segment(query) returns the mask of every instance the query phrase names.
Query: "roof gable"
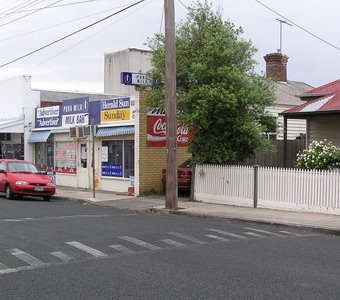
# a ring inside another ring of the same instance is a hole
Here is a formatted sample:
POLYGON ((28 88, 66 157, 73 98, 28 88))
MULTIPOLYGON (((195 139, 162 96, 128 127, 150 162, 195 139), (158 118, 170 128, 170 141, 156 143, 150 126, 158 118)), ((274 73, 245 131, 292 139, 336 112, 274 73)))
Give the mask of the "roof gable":
POLYGON ((306 93, 301 95, 301 96, 308 95, 316 94, 317 95, 324 93, 334 93, 340 91, 340 80, 337 80, 319 87, 313 89, 306 92, 306 93))
POLYGON ((315 114, 328 112, 331 113, 340 113, 340 79, 317 88, 315 88, 301 95, 302 99, 304 97, 312 99, 301 105, 292 108, 282 112, 283 115, 296 114, 302 115, 303 114, 315 114))
POLYGON ((281 114, 310 113, 332 112, 339 112, 340 114, 340 90, 339 92, 324 96, 317 99, 308 101, 308 102, 298 106, 294 107, 283 112, 281 114))

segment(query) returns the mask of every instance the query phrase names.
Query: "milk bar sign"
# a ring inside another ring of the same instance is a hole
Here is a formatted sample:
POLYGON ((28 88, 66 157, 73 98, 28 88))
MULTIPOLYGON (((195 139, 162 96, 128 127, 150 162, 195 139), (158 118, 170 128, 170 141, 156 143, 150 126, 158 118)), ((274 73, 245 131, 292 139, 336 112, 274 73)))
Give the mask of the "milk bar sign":
POLYGON ((147 83, 146 74, 140 73, 122 72, 121 73, 121 84, 128 85, 140 85, 145 84, 147 83))
POLYGON ((70 127, 84 125, 89 125, 89 98, 87 97, 82 97, 84 98, 80 98, 65 100, 63 101, 62 110, 62 126, 65 127, 70 127))

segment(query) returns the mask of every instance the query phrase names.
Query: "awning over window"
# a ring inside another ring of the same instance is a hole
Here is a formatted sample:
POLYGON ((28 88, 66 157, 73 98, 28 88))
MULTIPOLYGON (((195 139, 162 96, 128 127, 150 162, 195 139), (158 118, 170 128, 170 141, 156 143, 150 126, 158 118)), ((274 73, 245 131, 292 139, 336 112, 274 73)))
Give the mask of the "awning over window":
POLYGON ((8 118, 0 119, 0 132, 3 133, 23 133, 24 131, 24 120, 23 116, 19 116, 21 117, 13 118, 8 118))
POLYGON ((58 128, 54 129, 51 129, 51 133, 69 133, 69 129, 67 127, 66 129, 62 128, 58 128))
POLYGON ((52 131, 48 130, 46 131, 36 131, 32 132, 31 136, 29 137, 28 142, 32 143, 41 142, 46 142, 51 132, 52 131))
POLYGON ((133 125, 129 126, 123 126, 111 127, 99 128, 96 134, 96 137, 104 137, 117 136, 121 135, 134 134, 135 130, 135 126, 133 125))

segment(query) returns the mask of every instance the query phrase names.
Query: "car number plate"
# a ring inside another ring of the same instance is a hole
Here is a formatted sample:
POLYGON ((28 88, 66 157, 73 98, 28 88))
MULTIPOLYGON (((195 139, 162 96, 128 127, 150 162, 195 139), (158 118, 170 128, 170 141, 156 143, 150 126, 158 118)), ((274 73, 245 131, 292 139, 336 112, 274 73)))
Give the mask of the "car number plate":
POLYGON ((34 190, 37 191, 44 191, 44 188, 42 187, 35 187, 34 190))

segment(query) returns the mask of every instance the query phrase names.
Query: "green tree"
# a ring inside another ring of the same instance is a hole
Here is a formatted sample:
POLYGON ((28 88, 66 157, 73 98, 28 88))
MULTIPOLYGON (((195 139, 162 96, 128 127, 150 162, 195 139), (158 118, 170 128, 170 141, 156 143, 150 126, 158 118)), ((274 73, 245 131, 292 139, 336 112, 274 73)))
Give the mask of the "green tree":
MULTIPOLYGON (((206 1, 202 2, 196 1, 188 10, 187 19, 178 24, 176 29, 177 107, 181 112, 179 121, 194 128, 194 136, 189 146, 195 162, 223 164, 239 161, 255 155, 256 151, 263 151, 271 148, 263 133, 273 130, 266 127, 274 122, 268 122, 268 115, 265 111, 265 107, 272 104, 274 99, 271 83, 255 74, 254 67, 256 63, 252 58, 256 50, 249 41, 245 41, 239 37, 243 32, 241 28, 236 28, 231 22, 222 20, 221 13, 212 11, 212 5, 206 1)), ((146 44, 153 50, 152 64, 153 68, 147 75, 154 82, 147 104, 152 107, 164 107, 165 55, 165 37, 161 34, 156 34, 153 38, 149 38, 146 44)))

